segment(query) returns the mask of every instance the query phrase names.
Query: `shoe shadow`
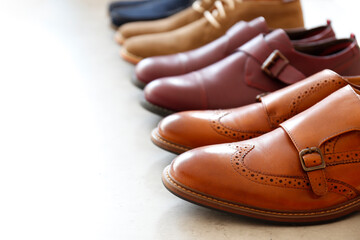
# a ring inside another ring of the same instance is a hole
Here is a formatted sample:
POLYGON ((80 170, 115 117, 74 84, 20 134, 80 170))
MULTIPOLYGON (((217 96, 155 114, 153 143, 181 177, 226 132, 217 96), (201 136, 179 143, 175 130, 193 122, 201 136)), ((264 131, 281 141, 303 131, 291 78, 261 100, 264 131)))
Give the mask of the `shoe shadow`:
POLYGON ((169 239, 169 236, 178 236, 173 239, 194 239, 198 240, 221 239, 244 239, 248 240, 255 239, 257 240, 262 239, 313 239, 316 234, 322 239, 338 239, 334 236, 338 236, 339 229, 346 228, 350 225, 355 226, 351 231, 349 228, 347 239, 359 239, 352 236, 359 236, 360 231, 356 226, 360 218, 360 214, 356 213, 335 221, 316 224, 295 224, 279 223, 254 219, 247 217, 226 213, 185 202, 179 199, 175 204, 164 213, 158 222, 155 239, 169 239))

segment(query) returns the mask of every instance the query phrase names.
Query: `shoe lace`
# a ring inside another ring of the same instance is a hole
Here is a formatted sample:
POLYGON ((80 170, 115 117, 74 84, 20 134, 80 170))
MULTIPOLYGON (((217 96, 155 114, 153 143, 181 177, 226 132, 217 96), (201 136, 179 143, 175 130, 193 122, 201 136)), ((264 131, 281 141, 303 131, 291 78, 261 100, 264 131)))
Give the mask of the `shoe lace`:
POLYGON ((241 2, 244 0, 216 0, 214 4, 214 10, 213 8, 212 12, 206 11, 204 12, 204 16, 209 22, 211 24, 216 28, 220 28, 222 26, 221 25, 218 20, 218 17, 225 19, 227 15, 226 16, 226 11, 224 6, 223 3, 224 2, 229 10, 234 10, 235 8, 235 2, 241 2))
POLYGON ((210 0, 197 0, 192 4, 192 8, 196 11, 200 13, 204 13, 205 11, 205 10, 202 5, 202 2, 209 3, 212 1, 210 0))

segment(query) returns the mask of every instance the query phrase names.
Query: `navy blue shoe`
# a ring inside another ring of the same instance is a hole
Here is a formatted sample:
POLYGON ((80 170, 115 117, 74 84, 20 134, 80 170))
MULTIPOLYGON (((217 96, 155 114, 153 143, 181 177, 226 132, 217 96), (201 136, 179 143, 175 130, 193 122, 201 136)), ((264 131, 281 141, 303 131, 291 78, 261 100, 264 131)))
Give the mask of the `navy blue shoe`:
POLYGON ((118 1, 110 3, 108 8, 109 12, 109 13, 115 9, 124 7, 133 6, 145 3, 151 1, 151 0, 132 0, 128 1, 118 1))
POLYGON ((193 2, 193 0, 151 0, 144 3, 136 5, 123 7, 119 8, 116 8, 110 12, 111 21, 113 25, 117 27, 123 24, 128 22, 141 21, 154 20, 168 17, 190 6, 193 2))

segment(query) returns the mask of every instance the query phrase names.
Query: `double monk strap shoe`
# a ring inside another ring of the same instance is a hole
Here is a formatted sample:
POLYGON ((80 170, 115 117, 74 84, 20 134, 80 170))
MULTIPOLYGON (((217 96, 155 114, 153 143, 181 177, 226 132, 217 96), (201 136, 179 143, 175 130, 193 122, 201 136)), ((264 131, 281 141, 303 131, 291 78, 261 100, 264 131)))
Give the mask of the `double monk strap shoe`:
POLYGON ((256 138, 234 143, 213 145, 188 151, 177 157, 163 172, 163 182, 167 189, 176 195, 191 202, 208 207, 245 216, 273 221, 286 222, 302 222, 307 223, 332 220, 360 210, 360 92, 348 85, 333 93, 315 105, 282 123, 275 130, 256 138))

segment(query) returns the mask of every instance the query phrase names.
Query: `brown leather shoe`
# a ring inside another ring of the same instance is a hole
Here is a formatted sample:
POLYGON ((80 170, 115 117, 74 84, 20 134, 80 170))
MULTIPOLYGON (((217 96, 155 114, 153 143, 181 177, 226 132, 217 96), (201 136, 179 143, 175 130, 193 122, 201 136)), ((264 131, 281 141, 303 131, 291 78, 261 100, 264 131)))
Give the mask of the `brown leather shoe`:
POLYGON ((224 35, 227 30, 236 23, 241 20, 249 21, 263 15, 270 28, 294 28, 303 26, 303 20, 301 6, 299 0, 290 0, 254 1, 226 0, 224 4, 220 1, 214 2, 214 8, 210 14, 209 10, 204 12, 204 17, 192 23, 172 31, 154 34, 150 34, 137 36, 127 39, 120 53, 124 59, 133 63, 137 63, 142 59, 148 57, 172 54, 191 50, 202 46, 224 35))
MULTIPOLYGON (((263 17, 259 17, 249 22, 241 21, 237 23, 228 30, 225 35, 199 48, 190 51, 164 56, 158 56, 146 58, 138 63, 135 70, 136 76, 132 76, 132 80, 135 85, 142 88, 147 84, 152 81, 159 78, 171 76, 177 76, 201 69, 214 63, 228 56, 245 43, 261 33, 269 33, 268 27, 263 17)), ((285 31, 293 44, 298 44, 308 43, 336 37, 329 20, 326 25, 321 26, 309 29, 300 28, 292 29, 285 29, 285 31)))
POLYGON ((185 200, 216 209, 256 218, 284 222, 314 222, 335 219, 353 212, 360 210, 360 92, 348 85, 335 92, 317 104, 283 123, 273 131, 257 138, 235 143, 214 145, 191 150, 177 157, 170 166, 163 171, 163 182, 168 190, 185 200))
POLYGON ((284 30, 278 29, 266 35, 260 35, 240 47, 236 52, 214 64, 200 70, 183 75, 158 79, 149 83, 144 90, 145 100, 142 105, 149 110, 158 114, 165 115, 175 111, 218 109, 225 109, 243 106, 255 102, 256 96, 264 92, 272 92, 299 81, 324 69, 330 69, 344 76, 360 75, 360 50, 355 38, 343 39, 318 42, 304 45, 293 45, 284 30))
POLYGON ((360 90, 360 77, 342 77, 330 70, 324 70, 302 81, 267 95, 259 97, 259 102, 239 108, 224 110, 190 111, 177 113, 164 118, 159 124, 157 128, 153 130, 151 138, 156 145, 166 150, 176 153, 181 153, 194 148, 208 145, 234 142, 254 138, 271 131, 278 127, 280 123, 307 109, 337 90, 348 84, 360 90))
POLYGON ((179 28, 195 21, 203 17, 203 13, 208 10, 212 7, 215 0, 199 0, 194 2, 192 6, 182 11, 167 18, 158 20, 150 21, 143 21, 128 23, 123 25, 119 27, 115 35, 115 39, 119 44, 123 44, 126 39, 139 35, 158 33, 170 31, 179 28))

